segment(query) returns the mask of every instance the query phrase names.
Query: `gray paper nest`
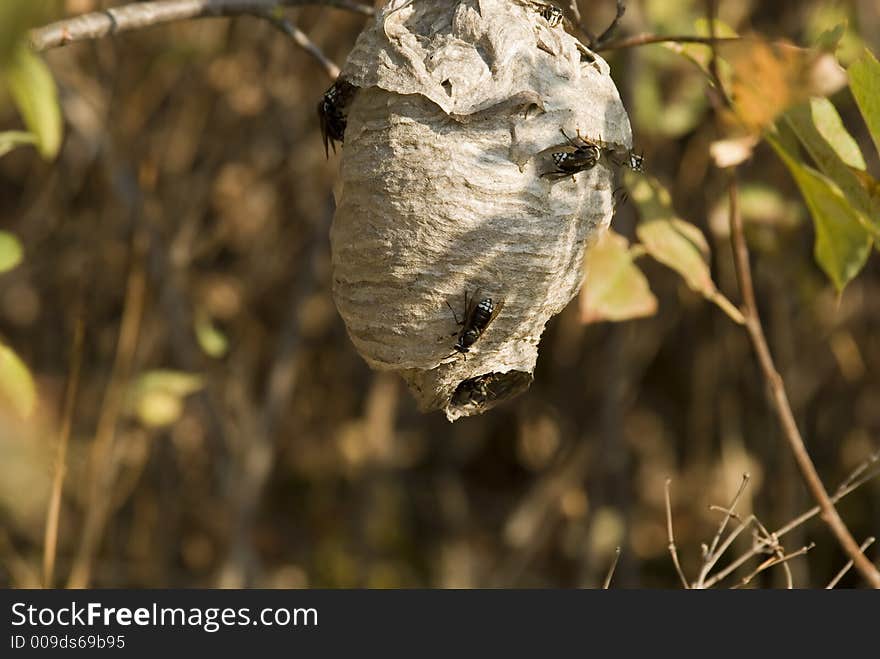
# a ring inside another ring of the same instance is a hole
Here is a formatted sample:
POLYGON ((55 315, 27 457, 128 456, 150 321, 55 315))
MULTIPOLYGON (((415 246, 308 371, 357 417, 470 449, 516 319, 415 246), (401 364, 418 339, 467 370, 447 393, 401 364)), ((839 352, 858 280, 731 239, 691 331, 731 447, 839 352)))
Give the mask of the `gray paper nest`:
POLYGON ((583 250, 609 224, 613 211, 614 166, 602 158, 594 168, 555 181, 540 174, 554 169, 551 153, 566 141, 559 131, 630 149, 631 127, 606 63, 558 26, 553 28, 538 12, 536 3, 507 0, 392 0, 359 38, 340 76, 360 88, 349 110, 341 168, 341 189, 331 235, 335 301, 355 346, 372 368, 400 372, 424 410, 443 409, 450 420, 482 412, 529 387, 537 358, 538 343, 547 321, 565 307, 581 287, 583 250), (462 319, 465 295, 503 301, 503 307, 466 356, 453 350, 459 328, 447 303, 462 319))

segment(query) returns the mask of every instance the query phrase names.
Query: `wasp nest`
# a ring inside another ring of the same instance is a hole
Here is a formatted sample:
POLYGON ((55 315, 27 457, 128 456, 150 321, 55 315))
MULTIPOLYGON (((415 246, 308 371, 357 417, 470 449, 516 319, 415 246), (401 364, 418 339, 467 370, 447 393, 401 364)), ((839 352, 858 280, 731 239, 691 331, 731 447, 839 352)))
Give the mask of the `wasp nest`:
POLYGON ((401 373, 423 409, 444 409, 449 419, 481 412, 527 388, 532 380, 541 335, 548 320, 566 306, 581 286, 584 248, 611 222, 615 171, 631 147, 631 127, 606 63, 567 33, 545 3, 509 0, 392 0, 358 39, 330 101, 348 90, 347 125, 336 107, 324 115, 331 138, 344 136, 340 191, 331 236, 335 301, 357 350, 373 368, 401 373))

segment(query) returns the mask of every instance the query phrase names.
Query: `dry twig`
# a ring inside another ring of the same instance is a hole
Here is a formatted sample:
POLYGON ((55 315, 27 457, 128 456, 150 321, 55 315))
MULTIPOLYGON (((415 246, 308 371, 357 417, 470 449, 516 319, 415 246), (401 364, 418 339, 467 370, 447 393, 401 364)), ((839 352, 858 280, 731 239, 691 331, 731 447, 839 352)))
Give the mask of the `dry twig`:
POLYGON ((691 43, 709 45, 719 43, 741 41, 747 40, 749 37, 717 37, 690 35, 669 35, 641 34, 608 41, 598 46, 596 50, 600 52, 638 47, 646 45, 668 43, 691 43))
POLYGON ((665 484, 665 500, 667 524, 668 548, 678 575, 685 589, 689 589, 690 586, 681 568, 674 539, 672 520, 670 493, 671 479, 667 478, 665 484))
POLYGON ((810 457, 796 423, 788 398, 783 380, 776 368, 766 340, 758 311, 750 268, 748 248, 745 239, 742 219, 739 210, 737 181, 734 173, 730 173, 728 183, 731 225, 731 237, 734 254, 734 262, 743 302, 743 314, 746 319, 746 329, 766 382, 772 394, 773 407, 786 440, 807 486, 820 508, 821 516, 859 571, 872 587, 880 589, 880 572, 860 551, 858 545, 839 515, 824 486, 810 457))
POLYGON ((97 39, 106 36, 189 19, 246 15, 262 15, 279 7, 289 7, 319 5, 356 12, 365 16, 371 16, 374 12, 372 7, 350 0, 155 0, 151 2, 133 3, 58 21, 49 25, 32 30, 30 36, 31 46, 38 51, 44 51, 79 41, 97 39))
POLYGON ((340 68, 324 54, 322 50, 301 30, 290 21, 269 10, 262 11, 254 11, 252 15, 266 19, 275 27, 289 37, 300 47, 315 59, 323 68, 332 81, 337 79, 340 73, 340 68))
POLYGON ((724 510, 725 514, 709 547, 704 553, 704 562, 696 582, 696 588, 703 588, 706 577, 722 555, 739 534, 747 525, 755 520, 755 516, 751 516, 746 524, 735 515, 734 510, 742 495, 750 479, 750 475, 746 473, 743 477, 740 485, 729 507, 724 510), (718 547, 728 523, 732 519, 737 519, 741 525, 729 535, 728 539, 718 547))
MULTIPOLYGON (((880 460, 880 452, 873 454, 855 469, 841 484, 837 489, 831 499, 835 504, 844 497, 849 494, 868 481, 880 474, 880 469, 873 471, 869 471, 870 466, 880 460)), ((710 587, 725 578, 761 551, 760 547, 754 547, 739 557, 717 573, 706 580, 705 587, 710 587)), ((819 514, 820 510, 819 506, 814 506, 813 508, 800 515, 770 534, 773 538, 780 538, 819 514)))
POLYGON ((603 583, 603 589, 609 589, 615 571, 621 554, 621 549, 618 545, 615 550, 615 555, 610 566, 609 570, 603 583))
POLYGON ((742 581, 732 587, 732 589, 737 589, 750 583, 757 575, 773 566, 781 564, 785 565, 788 561, 805 554, 813 548, 816 544, 812 543, 809 545, 805 546, 790 554, 769 558, 763 562, 751 573, 742 579, 742 581))
POLYGON ((52 588, 54 577, 60 512, 63 489, 67 466, 67 455, 78 388, 83 354, 84 324, 83 300, 81 296, 76 315, 75 327, 70 359, 70 369, 66 385, 62 420, 55 462, 51 493, 48 507, 44 537, 43 574, 43 588, 52 588))
MULTIPOLYGON (((853 560, 849 560, 833 579, 829 583, 826 587, 826 589, 833 589, 851 568, 853 564, 853 560)), ((868 537, 859 548, 863 554, 869 546, 874 543, 875 539, 874 537, 868 537)))
POLYGON ((132 250, 133 260, 127 283, 124 309, 122 315, 113 368, 106 390, 90 452, 88 469, 89 477, 86 499, 86 511, 78 549, 68 581, 68 588, 84 588, 90 586, 92 564, 105 528, 118 470, 118 465, 113 453, 117 424, 132 371, 139 338, 146 295, 146 279, 144 271, 144 254, 146 247, 144 234, 138 232, 134 237, 132 250))

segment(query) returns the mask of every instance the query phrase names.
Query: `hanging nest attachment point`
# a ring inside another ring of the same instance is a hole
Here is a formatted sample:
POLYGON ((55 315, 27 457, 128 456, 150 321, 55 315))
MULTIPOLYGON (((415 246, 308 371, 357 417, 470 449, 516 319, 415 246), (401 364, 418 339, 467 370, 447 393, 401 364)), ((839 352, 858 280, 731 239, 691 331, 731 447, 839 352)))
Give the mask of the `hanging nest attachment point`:
POLYGON ((581 285, 584 250, 612 220, 616 169, 631 151, 631 127, 606 63, 566 32, 541 3, 505 0, 392 0, 358 39, 340 78, 357 89, 346 108, 340 192, 331 235, 334 298, 354 345, 372 368, 399 372, 424 410, 443 409, 450 420, 482 412, 529 387, 545 323, 572 299, 581 285))

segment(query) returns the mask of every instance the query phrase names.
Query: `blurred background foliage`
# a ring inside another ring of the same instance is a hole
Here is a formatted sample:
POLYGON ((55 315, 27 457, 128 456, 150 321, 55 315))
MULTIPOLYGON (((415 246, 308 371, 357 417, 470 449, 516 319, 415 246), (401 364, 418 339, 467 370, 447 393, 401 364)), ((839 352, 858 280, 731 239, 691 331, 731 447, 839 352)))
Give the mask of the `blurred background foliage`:
MULTIPOLYGON (((597 247, 591 268, 604 273, 546 329, 534 385, 520 398, 483 416, 448 424, 441 414, 421 415, 398 380, 369 370, 354 351, 331 301, 328 234, 338 156, 325 160, 314 107, 330 81, 315 62, 268 22, 252 17, 190 21, 73 45, 37 56, 26 46, 26 27, 112 5, 99 0, 4 2, 0 12, 0 239, 0 585, 39 586, 58 441, 69 432, 54 584, 118 587, 597 586, 620 545, 616 586, 673 587, 678 583, 667 550, 663 487, 671 476, 677 542, 686 573, 694 574, 719 517, 707 505, 728 503, 745 471, 752 477, 738 509, 775 529, 812 505, 777 428, 745 333, 731 320, 738 295, 730 251, 725 178, 712 164, 711 146, 720 140, 699 49, 655 45, 605 52, 632 118, 636 147, 645 152, 647 176, 629 181, 632 203, 620 207, 611 236, 597 247), (65 413, 65 388, 70 372, 79 371, 75 404, 65 413)), ((803 435, 829 490, 877 449, 880 423, 880 270, 859 200, 837 195, 867 237, 855 236, 858 264, 838 279, 822 259, 802 177, 848 183, 823 167, 795 114, 787 114, 773 145, 760 141, 739 169, 741 200, 763 320, 803 435)), ((718 14, 723 28, 809 46, 844 24, 836 56, 845 68, 880 49, 880 7, 873 0, 780 2, 724 0, 718 14)), ((631 0, 619 34, 706 34, 703 1, 631 0)), ((877 203, 869 182, 880 174, 877 152, 850 88, 830 97, 852 139, 828 139, 846 165, 860 152, 863 203, 877 203)), ((332 60, 343 62, 365 19, 345 11, 311 7, 286 12, 332 60)), ((815 519, 784 538, 787 551, 815 541, 811 554, 790 563, 797 585, 823 586, 846 560, 833 539, 815 519)), ((880 485, 873 481, 842 501, 841 512, 858 540, 880 529, 880 485)), ((614 2, 580 2, 585 22, 599 32, 614 13, 614 2)), ((753 585, 782 586, 782 571, 768 571, 753 585)), ((734 547, 746 552, 752 540, 744 533, 734 547)), ((734 61, 724 75, 743 77, 734 61)))

